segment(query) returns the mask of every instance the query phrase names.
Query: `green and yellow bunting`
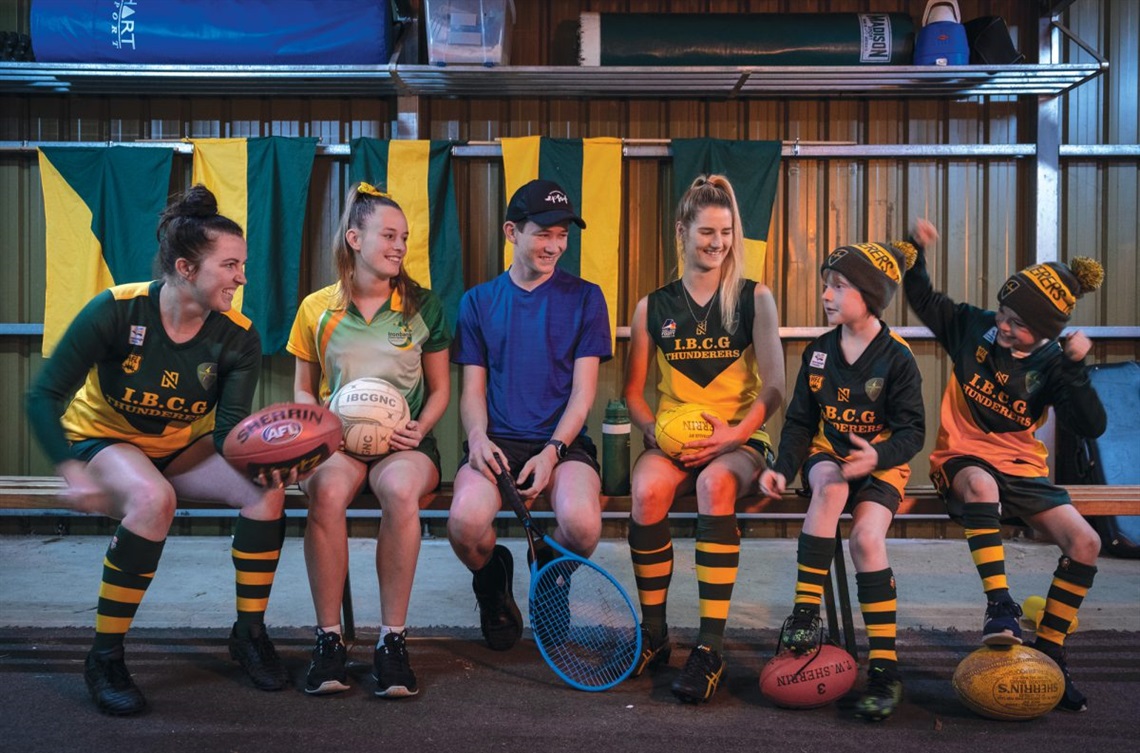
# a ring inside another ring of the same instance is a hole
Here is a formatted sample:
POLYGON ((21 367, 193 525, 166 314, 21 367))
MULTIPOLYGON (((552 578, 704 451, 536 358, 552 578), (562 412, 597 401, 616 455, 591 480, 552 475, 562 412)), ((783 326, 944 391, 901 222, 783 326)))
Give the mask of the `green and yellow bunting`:
POLYGON ((317 138, 262 137, 243 139, 194 139, 193 183, 206 185, 217 197, 220 212, 243 227, 248 245, 247 284, 235 299, 234 305, 253 321, 261 336, 263 353, 277 353, 284 348, 299 302, 299 282, 304 221, 307 213, 309 186, 317 138))
POLYGON ((763 282, 768 236, 778 180, 781 151, 781 143, 777 141, 737 141, 713 139, 673 139, 671 143, 674 174, 674 207, 694 179, 699 175, 718 174, 726 176, 732 184, 740 210, 745 242, 745 277, 763 282))
MULTIPOLYGON (((619 247, 621 235, 622 187, 622 141, 616 138, 562 139, 534 136, 501 139, 505 179, 505 195, 508 200, 519 187, 534 179, 551 180, 560 184, 587 225, 585 230, 571 223, 568 248, 559 261, 560 268, 600 286, 607 303, 611 332, 616 333, 619 280, 619 247)), ((509 267, 514 247, 507 243, 504 248, 504 268, 509 267)))
POLYGON ((48 357, 74 316, 93 296, 112 285, 151 279, 157 246, 156 227, 168 197, 173 154, 170 149, 126 147, 44 147, 38 153, 44 202, 46 237, 46 279, 43 354, 48 357))
POLYGON ((405 140, 384 140, 361 138, 351 141, 350 182, 366 181, 389 193, 404 211, 409 227, 408 250, 404 266, 412 278, 435 293, 441 300, 449 326, 454 326, 460 300, 464 290, 462 267, 462 250, 451 158, 452 141, 405 140))

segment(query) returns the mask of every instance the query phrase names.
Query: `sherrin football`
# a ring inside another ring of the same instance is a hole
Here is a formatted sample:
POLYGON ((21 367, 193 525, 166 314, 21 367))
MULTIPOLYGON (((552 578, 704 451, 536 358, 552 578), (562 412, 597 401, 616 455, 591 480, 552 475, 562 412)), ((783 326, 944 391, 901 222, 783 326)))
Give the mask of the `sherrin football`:
POLYGON ((254 412, 232 429, 223 444, 223 455, 230 464, 247 477, 255 479, 261 472, 268 476, 276 469, 286 476, 295 468, 299 474, 308 473, 338 450, 341 442, 342 428, 340 420, 328 409, 315 405, 295 403, 279 403, 254 412))
POLYGON ((1032 719, 1042 715, 1053 709, 1063 696, 1065 683, 1063 673, 1052 659, 1035 649, 1020 644, 1000 649, 984 647, 975 651, 960 662, 952 677, 952 685, 960 700, 971 710, 978 714, 992 719, 1016 721, 1032 719))
POLYGON ((763 696, 778 706, 794 709, 808 709, 823 706, 838 700, 851 690, 855 683, 858 673, 857 663, 849 653, 832 644, 825 643, 818 649, 799 656, 792 651, 783 651, 765 664, 760 676, 760 689, 763 696))
POLYGON ((683 445, 692 441, 709 438, 713 431, 713 425, 702 415, 706 413, 720 417, 717 413, 708 407, 694 404, 682 404, 661 412, 656 416, 655 435, 658 447, 671 458, 678 459, 687 452, 683 450, 683 445))

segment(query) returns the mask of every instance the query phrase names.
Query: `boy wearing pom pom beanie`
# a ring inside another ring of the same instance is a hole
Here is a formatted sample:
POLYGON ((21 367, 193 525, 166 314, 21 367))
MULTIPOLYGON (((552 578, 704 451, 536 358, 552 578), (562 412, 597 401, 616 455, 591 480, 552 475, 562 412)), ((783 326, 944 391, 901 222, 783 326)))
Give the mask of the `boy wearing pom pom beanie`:
POLYGON ((1059 544, 1062 554, 1053 577, 1034 646, 1056 661, 1065 674, 1065 693, 1058 707, 1075 713, 1087 710, 1087 698, 1074 686, 1066 665, 1064 639, 1095 576, 1100 540, 1093 528, 1073 507, 1067 491, 1048 482, 1047 448, 1034 436, 1052 405, 1059 421, 1080 435, 1096 438, 1106 430, 1106 413, 1090 382, 1084 360, 1092 344, 1078 329, 1062 342, 1057 341, 1080 296, 1098 288, 1104 276, 1100 263, 1079 256, 1066 265, 1055 261, 1031 266, 1010 277, 999 291, 997 312, 956 303, 932 288, 922 251, 939 238, 931 223, 919 219, 913 236, 921 253, 903 282, 908 302, 951 356, 954 369, 942 400, 940 432, 931 459, 931 477, 946 502, 950 516, 962 524, 988 600, 982 642, 992 646, 1021 644, 1020 608, 1009 593, 1000 528, 1002 522, 1023 522, 1059 544))
POLYGON ((847 509, 854 516, 849 545, 856 570, 857 591, 870 645, 870 663, 865 693, 856 703, 856 714, 874 722, 890 717, 900 701, 902 689, 895 648, 897 599, 894 575, 887 558, 886 535, 903 496, 910 473, 908 462, 921 448, 924 440, 924 412, 920 372, 908 345, 880 319, 917 252, 910 243, 865 243, 836 248, 820 267, 824 284, 822 300, 828 323, 836 327, 807 345, 782 433, 777 463, 760 476, 760 490, 767 496, 779 496, 799 470, 812 497, 798 542, 795 605, 782 630, 779 650, 806 654, 820 644, 820 602, 836 546, 836 533, 840 515, 847 509))

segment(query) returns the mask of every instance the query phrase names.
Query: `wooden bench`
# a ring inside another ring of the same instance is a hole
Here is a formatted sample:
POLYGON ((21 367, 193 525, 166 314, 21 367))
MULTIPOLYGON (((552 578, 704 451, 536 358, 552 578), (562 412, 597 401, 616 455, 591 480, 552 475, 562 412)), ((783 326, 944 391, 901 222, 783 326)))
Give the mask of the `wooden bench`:
MULTIPOLYGON (((86 515, 68 509, 62 499, 63 480, 53 476, 0 476, 0 515, 38 515, 81 516, 86 515)), ((1087 516, 1116 515, 1140 515, 1140 486, 1071 485, 1066 487, 1077 510, 1087 516)), ((854 626, 842 539, 838 537, 831 581, 825 587, 825 601, 828 623, 833 635, 842 632, 845 648, 857 657, 854 626)), ((779 520, 802 521, 807 509, 807 500, 792 491, 779 499, 764 499, 754 495, 743 497, 737 502, 737 515, 740 520, 779 520)), ((896 520, 948 520, 945 508, 932 487, 910 488, 896 515, 896 520)), ((175 517, 234 517, 238 511, 216 503, 205 503, 193 500, 181 500, 175 517)), ((447 518, 452 496, 451 484, 445 484, 438 490, 421 498, 421 518, 447 518)), ((610 519, 624 519, 629 517, 631 500, 629 496, 614 497, 602 496, 602 517, 610 519)), ((350 516, 379 518, 382 514, 373 495, 361 495, 348 511, 350 516)), ((670 519, 694 519, 697 513, 695 496, 676 499, 670 513, 670 519)), ((346 580, 343 604, 343 627, 346 639, 351 640, 355 631, 350 584, 346 580)), ((286 509, 300 515, 306 513, 305 496, 295 486, 286 492, 286 509)), ((546 497, 540 497, 534 505, 535 518, 550 518, 552 514, 546 497)), ((498 514, 501 519, 515 519, 512 512, 504 510, 498 514)))

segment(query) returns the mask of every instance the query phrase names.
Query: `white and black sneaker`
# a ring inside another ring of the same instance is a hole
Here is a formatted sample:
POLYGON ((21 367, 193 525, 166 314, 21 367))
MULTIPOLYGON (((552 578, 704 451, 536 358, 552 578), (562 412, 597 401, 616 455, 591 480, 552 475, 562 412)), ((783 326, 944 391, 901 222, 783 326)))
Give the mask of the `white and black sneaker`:
POLYGON ((406 630, 397 633, 392 631, 385 635, 374 656, 374 670, 373 675, 377 683, 374 695, 385 698, 396 698, 409 697, 418 694, 418 687, 416 677, 410 665, 406 644, 406 630))
POLYGON ((312 660, 307 673, 305 688, 306 693, 316 695, 330 694, 348 690, 346 665, 347 659, 347 652, 339 634, 334 632, 326 632, 318 629, 316 644, 312 652, 312 660))

